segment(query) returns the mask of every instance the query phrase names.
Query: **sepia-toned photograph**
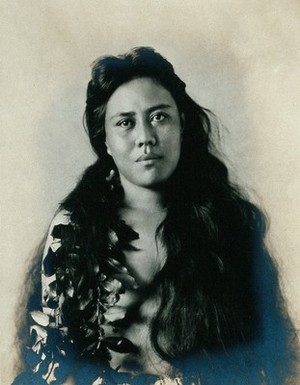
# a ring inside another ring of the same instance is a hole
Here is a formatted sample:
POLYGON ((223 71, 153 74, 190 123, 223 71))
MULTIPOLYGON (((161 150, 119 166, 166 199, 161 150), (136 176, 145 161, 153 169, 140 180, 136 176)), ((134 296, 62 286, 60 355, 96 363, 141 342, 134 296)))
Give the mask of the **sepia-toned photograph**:
POLYGON ((0 384, 7 385, 295 385, 300 383, 299 346, 300 308, 299 210, 300 164, 300 66, 300 6, 296 0, 281 1, 209 0, 131 0, 49 1, 27 0, 1 4, 1 108, 1 244, 0 297, 1 315, 0 384))

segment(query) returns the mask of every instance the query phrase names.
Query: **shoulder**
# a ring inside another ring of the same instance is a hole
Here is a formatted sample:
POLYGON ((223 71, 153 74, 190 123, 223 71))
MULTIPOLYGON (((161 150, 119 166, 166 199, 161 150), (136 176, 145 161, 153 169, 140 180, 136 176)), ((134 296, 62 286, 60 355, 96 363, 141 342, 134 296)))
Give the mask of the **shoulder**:
POLYGON ((70 223, 70 217, 71 213, 68 211, 64 209, 62 209, 55 215, 51 223, 51 227, 52 225, 53 227, 58 224, 66 224, 70 223))
POLYGON ((50 246, 55 242, 55 237, 53 233, 53 231, 56 226, 63 225, 67 225, 71 223, 71 218, 70 220, 71 213, 68 211, 63 209, 63 210, 58 211, 51 222, 48 232, 43 254, 43 258, 44 258, 48 251, 50 246))
POLYGON ((71 253, 75 246, 74 241, 76 239, 73 224, 71 220, 71 213, 66 210, 60 210, 54 217, 50 224, 43 252, 41 267, 41 277, 43 305, 47 306, 46 302, 53 299, 56 295, 53 288, 56 287, 57 277, 57 273, 63 273, 71 253))

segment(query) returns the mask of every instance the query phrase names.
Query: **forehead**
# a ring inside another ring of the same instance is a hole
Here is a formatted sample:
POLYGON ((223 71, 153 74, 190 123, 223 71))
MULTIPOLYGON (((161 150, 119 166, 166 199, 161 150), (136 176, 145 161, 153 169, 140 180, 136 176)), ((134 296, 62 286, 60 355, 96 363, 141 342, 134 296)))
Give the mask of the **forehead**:
POLYGON ((155 80, 151 78, 137 78, 123 84, 117 88, 108 101, 106 110, 106 114, 109 115, 113 114, 117 111, 123 112, 138 109, 145 109, 160 104, 167 104, 176 107, 175 101, 169 91, 155 80))

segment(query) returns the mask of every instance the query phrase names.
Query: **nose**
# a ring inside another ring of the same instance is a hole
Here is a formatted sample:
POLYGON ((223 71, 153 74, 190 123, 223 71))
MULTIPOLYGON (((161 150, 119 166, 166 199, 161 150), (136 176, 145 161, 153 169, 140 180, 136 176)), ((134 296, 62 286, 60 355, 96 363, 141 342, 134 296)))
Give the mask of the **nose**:
POLYGON ((135 142, 136 146, 140 147, 145 146, 153 146, 155 145, 157 141, 155 129, 151 125, 146 122, 140 122, 136 127, 136 137, 135 142))

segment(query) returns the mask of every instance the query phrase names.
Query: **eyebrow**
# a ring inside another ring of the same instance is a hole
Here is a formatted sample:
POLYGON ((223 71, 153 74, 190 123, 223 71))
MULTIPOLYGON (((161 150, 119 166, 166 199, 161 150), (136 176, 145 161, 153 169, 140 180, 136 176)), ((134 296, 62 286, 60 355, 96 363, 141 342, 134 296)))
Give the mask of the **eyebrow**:
MULTIPOLYGON (((156 110, 161 109, 166 109, 171 108, 174 106, 167 104, 159 104, 148 108, 147 110, 146 108, 146 113, 150 113, 156 110)), ((110 119, 111 120, 117 117, 131 117, 135 115, 135 112, 133 111, 130 111, 126 112, 119 112, 113 115, 110 119)))

